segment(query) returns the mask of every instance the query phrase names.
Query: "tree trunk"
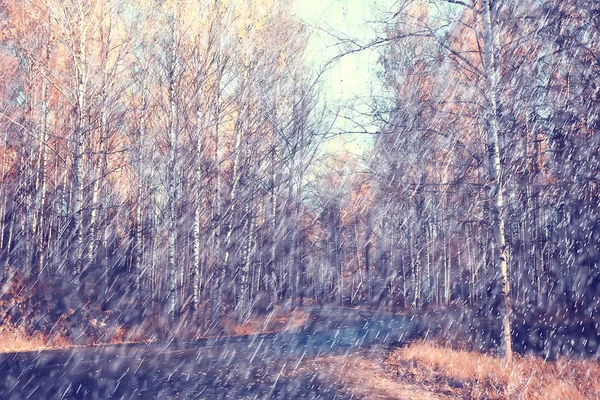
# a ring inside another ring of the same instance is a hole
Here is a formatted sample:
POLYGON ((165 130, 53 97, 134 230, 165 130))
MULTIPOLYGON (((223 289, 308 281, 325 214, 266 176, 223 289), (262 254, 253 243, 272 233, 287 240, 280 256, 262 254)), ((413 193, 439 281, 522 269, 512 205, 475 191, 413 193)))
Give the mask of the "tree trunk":
MULTIPOLYGON (((74 230, 74 238, 73 247, 71 252, 72 258, 71 266, 75 275, 74 282, 78 284, 82 270, 83 240, 83 197, 85 188, 84 183, 84 159, 86 130, 85 129, 86 87, 86 55, 85 46, 86 28, 84 25, 81 30, 80 47, 76 55, 77 87, 77 92, 75 131, 75 147, 73 157, 73 186, 72 227, 74 230)), ((83 22, 83 16, 81 18, 83 22)))
MULTIPOLYGON (((48 84, 46 78, 42 77, 42 105, 40 126, 42 145, 40 159, 40 165, 38 173, 39 201, 37 209, 37 221, 38 229, 37 244, 38 250, 37 271, 41 273, 44 268, 46 245, 44 228, 46 223, 45 216, 47 181, 46 173, 47 171, 47 152, 46 145, 48 137, 48 84)), ((46 68, 49 64, 50 54, 50 40, 48 37, 45 48, 45 62, 46 68)))
MULTIPOLYGON (((192 230, 193 239, 192 252, 193 250, 191 273, 191 315, 193 321, 197 321, 197 316, 200 292, 200 280, 202 275, 200 243, 201 232, 200 231, 202 214, 200 192, 203 177, 202 165, 204 157, 204 138, 202 137, 203 115, 201 106, 198 103, 196 111, 196 149, 195 172, 195 201, 193 229, 192 230)), ((200 90, 199 88, 197 98, 199 99, 200 90)))
POLYGON ((222 306, 223 294, 223 283, 225 279, 225 271, 222 262, 223 257, 222 240, 222 210, 221 201, 222 193, 220 155, 221 148, 219 124, 220 124, 220 83, 222 74, 222 70, 219 66, 216 82, 217 87, 214 108, 214 118, 215 132, 214 143, 215 147, 214 154, 214 169, 215 179, 214 188, 213 211, 214 235, 213 233, 214 244, 217 254, 216 270, 214 273, 216 278, 214 284, 214 291, 212 301, 212 315, 213 323, 220 315, 222 306))
POLYGON ((168 99, 169 103, 168 114, 168 155, 167 188, 167 211, 166 215, 167 239, 167 281, 166 312, 171 322, 174 322, 176 318, 177 296, 177 267, 176 263, 175 246, 177 238, 176 207, 177 187, 175 170, 177 159, 177 152, 176 148, 177 142, 177 109, 175 87, 177 58, 178 22, 178 6, 175 6, 172 21, 172 42, 170 46, 168 80, 168 99))
POLYGON ((485 115, 487 135, 488 155, 490 183, 490 208, 495 245, 495 256, 496 270, 500 272, 502 283, 501 303, 502 309, 503 342, 506 360, 510 362, 512 358, 512 342, 510 328, 511 308, 510 285, 508 274, 508 251, 505 238, 505 208, 503 196, 502 171, 502 166, 500 157, 498 115, 498 86, 499 72, 496 62, 498 47, 498 33, 493 24, 491 4, 490 0, 483 0, 483 27, 486 82, 486 104, 485 115))

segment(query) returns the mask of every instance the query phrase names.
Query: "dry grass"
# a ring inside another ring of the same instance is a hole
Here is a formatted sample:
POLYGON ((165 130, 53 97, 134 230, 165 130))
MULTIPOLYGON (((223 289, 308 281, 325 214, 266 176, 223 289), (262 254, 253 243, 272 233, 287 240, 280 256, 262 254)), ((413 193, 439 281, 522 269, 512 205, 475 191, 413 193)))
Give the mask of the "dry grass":
POLYGON ((507 365, 503 359, 489 355, 468 351, 453 350, 428 342, 418 342, 408 347, 394 351, 387 360, 387 365, 397 372, 400 378, 409 382, 434 388, 437 392, 459 398, 476 398, 499 399, 509 398, 528 399, 567 399, 571 400, 600 398, 600 364, 591 361, 571 360, 565 358, 550 362, 534 356, 516 357, 513 362, 507 365))
POLYGON ((234 316, 225 316, 222 321, 223 331, 225 335, 244 335, 262 333, 279 332, 298 329, 305 325, 309 319, 309 315, 305 311, 299 310, 289 311, 277 306, 269 314, 258 316, 254 316, 248 320, 241 324, 237 322, 234 316))
POLYGON ((23 329, 5 328, 0 328, 0 353, 5 353, 27 351, 31 351, 44 350, 58 348, 68 347, 70 344, 63 336, 55 336, 48 338, 41 334, 27 334, 23 329))
MULTIPOLYGON (((228 336, 280 332, 301 328, 308 322, 309 316, 306 312, 298 310, 291 312, 278 307, 270 313, 262 316, 254 316, 243 324, 238 323, 233 315, 224 316, 221 321, 221 334, 228 336)), ((76 345, 61 334, 64 330, 57 329, 50 335, 45 335, 37 332, 31 333, 22 326, 15 327, 11 322, 4 326, 0 325, 0 353, 43 350, 72 347, 76 345)), ((156 341, 157 337, 151 334, 156 328, 151 329, 146 325, 124 327, 120 325, 109 325, 93 318, 88 325, 92 328, 96 328, 103 334, 92 337, 84 336, 78 339, 77 345, 93 345, 138 343, 156 341)), ((172 337, 181 338, 197 338, 211 337, 211 334, 205 335, 195 326, 179 326, 176 330, 166 332, 172 337)))
POLYGON ((380 399, 445 400, 453 398, 443 394, 435 393, 426 387, 399 380, 395 374, 384 368, 383 357, 384 352, 377 348, 373 348, 368 351, 337 355, 330 355, 308 358, 304 360, 295 368, 288 372, 288 377, 292 379, 302 375, 318 376, 319 380, 332 383, 346 395, 352 398, 363 399, 380 399))

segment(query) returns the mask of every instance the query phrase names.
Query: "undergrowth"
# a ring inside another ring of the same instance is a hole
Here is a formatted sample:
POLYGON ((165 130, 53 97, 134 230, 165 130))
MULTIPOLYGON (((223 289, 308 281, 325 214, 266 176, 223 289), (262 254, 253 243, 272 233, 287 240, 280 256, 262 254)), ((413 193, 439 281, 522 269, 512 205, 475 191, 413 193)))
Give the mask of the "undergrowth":
POLYGON ((399 379, 432 388, 437 392, 457 398, 498 399, 514 398, 523 399, 567 399, 571 400, 600 398, 600 366, 599 362, 561 358, 554 361, 548 361, 533 355, 522 356, 516 355, 513 361, 507 364, 504 359, 490 354, 484 354, 473 351, 452 349, 430 341, 418 341, 404 348, 397 349, 391 353, 386 362, 387 366, 398 374, 399 379))

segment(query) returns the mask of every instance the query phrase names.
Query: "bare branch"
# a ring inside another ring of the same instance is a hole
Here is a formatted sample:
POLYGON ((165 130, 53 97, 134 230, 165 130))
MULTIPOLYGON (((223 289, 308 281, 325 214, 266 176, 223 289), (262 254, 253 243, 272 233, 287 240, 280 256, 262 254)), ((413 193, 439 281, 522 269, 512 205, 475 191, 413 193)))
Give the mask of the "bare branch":
POLYGON ((51 146, 29 130, 24 126, 10 117, 5 114, 1 112, 0 111, 0 116, 19 128, 28 135, 35 139, 41 143, 50 150, 62 161, 66 163, 66 160, 51 146))

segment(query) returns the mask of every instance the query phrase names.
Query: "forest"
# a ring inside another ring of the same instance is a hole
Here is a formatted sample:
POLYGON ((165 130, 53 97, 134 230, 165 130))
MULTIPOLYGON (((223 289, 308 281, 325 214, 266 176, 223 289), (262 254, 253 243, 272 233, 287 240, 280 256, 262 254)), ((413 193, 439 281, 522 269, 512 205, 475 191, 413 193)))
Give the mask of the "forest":
POLYGON ((470 310, 489 318, 506 357, 512 354, 511 324, 516 320, 549 316, 588 320, 598 317, 600 302, 600 2, 547 0, 524 2, 513 0, 400 0, 378 21, 384 34, 366 43, 340 38, 339 56, 367 50, 378 51, 384 93, 373 94, 368 119, 376 131, 356 127, 343 134, 331 130, 336 114, 321 101, 323 71, 306 63, 309 28, 294 16, 292 2, 284 0, 70 0, 7 0, 0 2, 0 274, 0 328, 45 335, 61 334, 68 343, 99 342, 113 326, 164 338, 184 326, 202 332, 217 331, 225 316, 241 324, 276 308, 332 305, 412 311, 442 309, 470 310), (337 134, 369 137, 361 154, 325 151, 325 145, 337 134))

